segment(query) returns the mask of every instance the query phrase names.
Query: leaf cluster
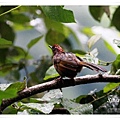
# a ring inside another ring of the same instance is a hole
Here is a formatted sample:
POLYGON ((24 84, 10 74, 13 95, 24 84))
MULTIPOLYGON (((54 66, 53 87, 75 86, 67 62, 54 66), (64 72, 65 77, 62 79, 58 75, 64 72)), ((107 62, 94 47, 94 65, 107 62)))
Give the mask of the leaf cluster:
MULTIPOLYGON (((50 80, 59 76, 52 65, 51 56, 42 56, 39 60, 35 60, 33 56, 29 53, 32 49, 40 40, 44 40, 46 45, 46 49, 48 49, 48 44, 52 45, 56 43, 64 47, 66 51, 70 51, 81 57, 86 61, 106 66, 112 64, 108 74, 116 75, 120 75, 120 54, 117 55, 113 47, 108 42, 104 40, 105 45, 110 51, 116 55, 116 58, 113 62, 109 62, 103 61, 97 58, 98 53, 98 49, 93 47, 99 40, 103 40, 102 36, 98 34, 94 34, 91 28, 85 28, 79 29, 79 32, 83 34, 88 37, 87 48, 85 49, 82 44, 79 37, 77 36, 77 32, 70 28, 65 23, 69 24, 76 23, 73 11, 65 9, 64 6, 0 6, 0 77, 8 81, 9 84, 0 84, 0 105, 4 99, 8 99, 16 97, 18 93, 27 87, 50 80), (32 25, 31 22, 38 20, 38 19, 44 21, 40 24, 44 25, 44 30, 40 30, 40 35, 31 40, 26 46, 27 49, 15 45, 16 31, 25 30, 36 29, 37 25, 32 25), (25 76, 28 77, 24 80, 20 81, 22 76, 21 71, 25 71, 25 76), (28 71, 29 67, 33 67, 33 71, 28 71)), ((53 111, 60 110, 66 110, 70 114, 90 114, 103 113, 103 108, 105 113, 120 113, 114 108, 119 108, 119 100, 120 94, 119 87, 119 83, 108 83, 102 90, 98 91, 94 91, 87 95, 81 95, 76 98, 72 100, 63 97, 63 93, 59 90, 53 90, 46 93, 42 93, 42 95, 36 95, 30 98, 27 98, 19 102, 15 103, 8 107, 2 112, 5 114, 52 114, 53 111)), ((120 32, 120 6, 115 6, 113 14, 111 11, 111 6, 88 6, 90 14, 96 21, 100 22, 104 14, 106 14, 110 21, 110 27, 115 27, 120 32)), ((120 49, 120 40, 114 39, 114 44, 120 49)))

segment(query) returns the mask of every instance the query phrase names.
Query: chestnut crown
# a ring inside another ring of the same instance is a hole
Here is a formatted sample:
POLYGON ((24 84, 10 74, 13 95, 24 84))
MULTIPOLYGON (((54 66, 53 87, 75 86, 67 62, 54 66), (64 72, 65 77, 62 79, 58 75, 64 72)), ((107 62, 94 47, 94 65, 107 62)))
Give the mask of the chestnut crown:
POLYGON ((57 44, 52 45, 54 46, 49 45, 49 46, 52 50, 54 55, 57 53, 61 53, 65 51, 61 48, 63 47, 61 47, 57 44))

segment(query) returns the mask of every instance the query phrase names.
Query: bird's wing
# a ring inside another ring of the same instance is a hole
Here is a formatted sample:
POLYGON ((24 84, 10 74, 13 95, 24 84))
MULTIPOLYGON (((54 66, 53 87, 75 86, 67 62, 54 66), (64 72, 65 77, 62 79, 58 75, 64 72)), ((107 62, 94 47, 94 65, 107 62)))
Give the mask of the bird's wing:
POLYGON ((74 64, 68 61, 61 60, 59 64, 59 67, 66 70, 76 71, 76 68, 79 67, 75 65, 77 64, 74 64))

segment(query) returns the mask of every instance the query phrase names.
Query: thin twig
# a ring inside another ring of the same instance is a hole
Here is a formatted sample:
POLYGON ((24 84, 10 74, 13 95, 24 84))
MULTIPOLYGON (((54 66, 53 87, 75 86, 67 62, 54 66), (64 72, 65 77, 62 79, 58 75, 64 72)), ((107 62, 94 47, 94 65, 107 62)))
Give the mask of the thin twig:
POLYGON ((0 14, 0 17, 11 12, 12 11, 19 8, 20 7, 22 6, 20 5, 18 6, 13 8, 7 11, 0 14))

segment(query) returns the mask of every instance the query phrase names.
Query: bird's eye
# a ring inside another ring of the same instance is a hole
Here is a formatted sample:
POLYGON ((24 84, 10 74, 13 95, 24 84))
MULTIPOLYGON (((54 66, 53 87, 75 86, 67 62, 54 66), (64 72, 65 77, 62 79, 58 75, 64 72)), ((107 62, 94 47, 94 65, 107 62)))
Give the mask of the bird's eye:
POLYGON ((53 52, 56 48, 54 47, 52 48, 53 52))

